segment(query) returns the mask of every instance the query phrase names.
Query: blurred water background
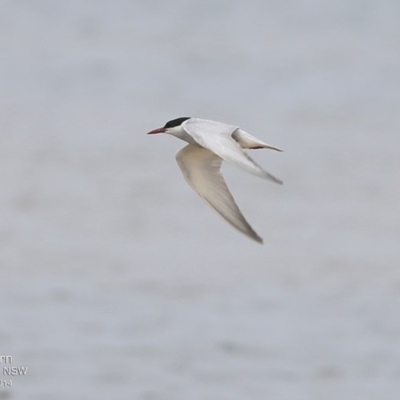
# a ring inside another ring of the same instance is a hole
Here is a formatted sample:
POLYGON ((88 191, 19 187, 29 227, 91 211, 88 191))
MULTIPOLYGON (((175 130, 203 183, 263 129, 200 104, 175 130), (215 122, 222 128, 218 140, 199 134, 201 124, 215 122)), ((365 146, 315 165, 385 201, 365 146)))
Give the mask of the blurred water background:
POLYGON ((297 400, 398 400, 400 396, 400 114, 400 2, 393 0, 185 1, 1 0, 0 9, 0 354, 13 356, 13 365, 29 367, 27 375, 12 377, 13 387, 0 387, 0 399, 64 400, 69 399, 212 400, 270 399, 297 400), (243 236, 214 214, 185 183, 173 156, 185 144, 169 136, 146 136, 146 132, 182 115, 229 122, 286 151, 280 154, 261 150, 251 156, 285 183, 282 188, 225 165, 225 176, 245 216, 265 240, 263 247, 243 236))

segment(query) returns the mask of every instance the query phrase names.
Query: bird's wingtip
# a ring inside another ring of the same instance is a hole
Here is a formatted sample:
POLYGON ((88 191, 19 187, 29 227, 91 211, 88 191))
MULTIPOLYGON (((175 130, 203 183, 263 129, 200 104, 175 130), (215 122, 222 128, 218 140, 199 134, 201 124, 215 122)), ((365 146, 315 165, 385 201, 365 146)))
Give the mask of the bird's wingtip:
POLYGON ((256 234, 256 235, 250 237, 257 242, 262 245, 264 244, 264 242, 262 238, 256 234))

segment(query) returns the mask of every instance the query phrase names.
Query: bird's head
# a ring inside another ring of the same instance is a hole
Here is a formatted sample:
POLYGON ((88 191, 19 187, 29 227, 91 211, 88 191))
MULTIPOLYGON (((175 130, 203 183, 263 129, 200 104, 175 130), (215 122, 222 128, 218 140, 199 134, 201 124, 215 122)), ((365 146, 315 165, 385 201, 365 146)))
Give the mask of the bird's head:
POLYGON ((148 133, 148 134, 167 133, 174 135, 175 134, 176 135, 181 129, 181 125, 187 120, 191 118, 189 117, 181 117, 169 121, 163 126, 165 127, 155 129, 149 132, 148 133))

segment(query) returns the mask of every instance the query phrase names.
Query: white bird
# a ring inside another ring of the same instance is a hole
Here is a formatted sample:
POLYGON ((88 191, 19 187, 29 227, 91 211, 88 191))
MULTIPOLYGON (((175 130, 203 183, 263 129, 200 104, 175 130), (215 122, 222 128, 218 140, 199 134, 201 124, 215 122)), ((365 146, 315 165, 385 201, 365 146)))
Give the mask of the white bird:
POLYGON ((167 122, 164 127, 153 130, 147 134, 167 133, 185 141, 189 144, 179 151, 176 156, 177 162, 188 184, 214 209, 233 226, 246 235, 262 244, 262 238, 257 234, 246 220, 239 209, 227 186, 220 169, 223 160, 228 162, 260 177, 282 184, 282 181, 265 171, 246 154, 242 149, 259 149, 263 148, 281 151, 280 149, 267 144, 247 133, 236 126, 214 121, 188 117, 182 117, 167 122))

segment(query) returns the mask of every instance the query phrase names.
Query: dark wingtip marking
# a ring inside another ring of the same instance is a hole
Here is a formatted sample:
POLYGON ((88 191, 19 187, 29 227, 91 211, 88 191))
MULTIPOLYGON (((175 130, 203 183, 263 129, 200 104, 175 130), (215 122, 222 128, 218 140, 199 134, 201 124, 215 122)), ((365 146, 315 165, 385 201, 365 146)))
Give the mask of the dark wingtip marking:
POLYGON ((255 239, 259 244, 263 245, 264 243, 263 239, 261 237, 257 237, 259 238, 255 239))

